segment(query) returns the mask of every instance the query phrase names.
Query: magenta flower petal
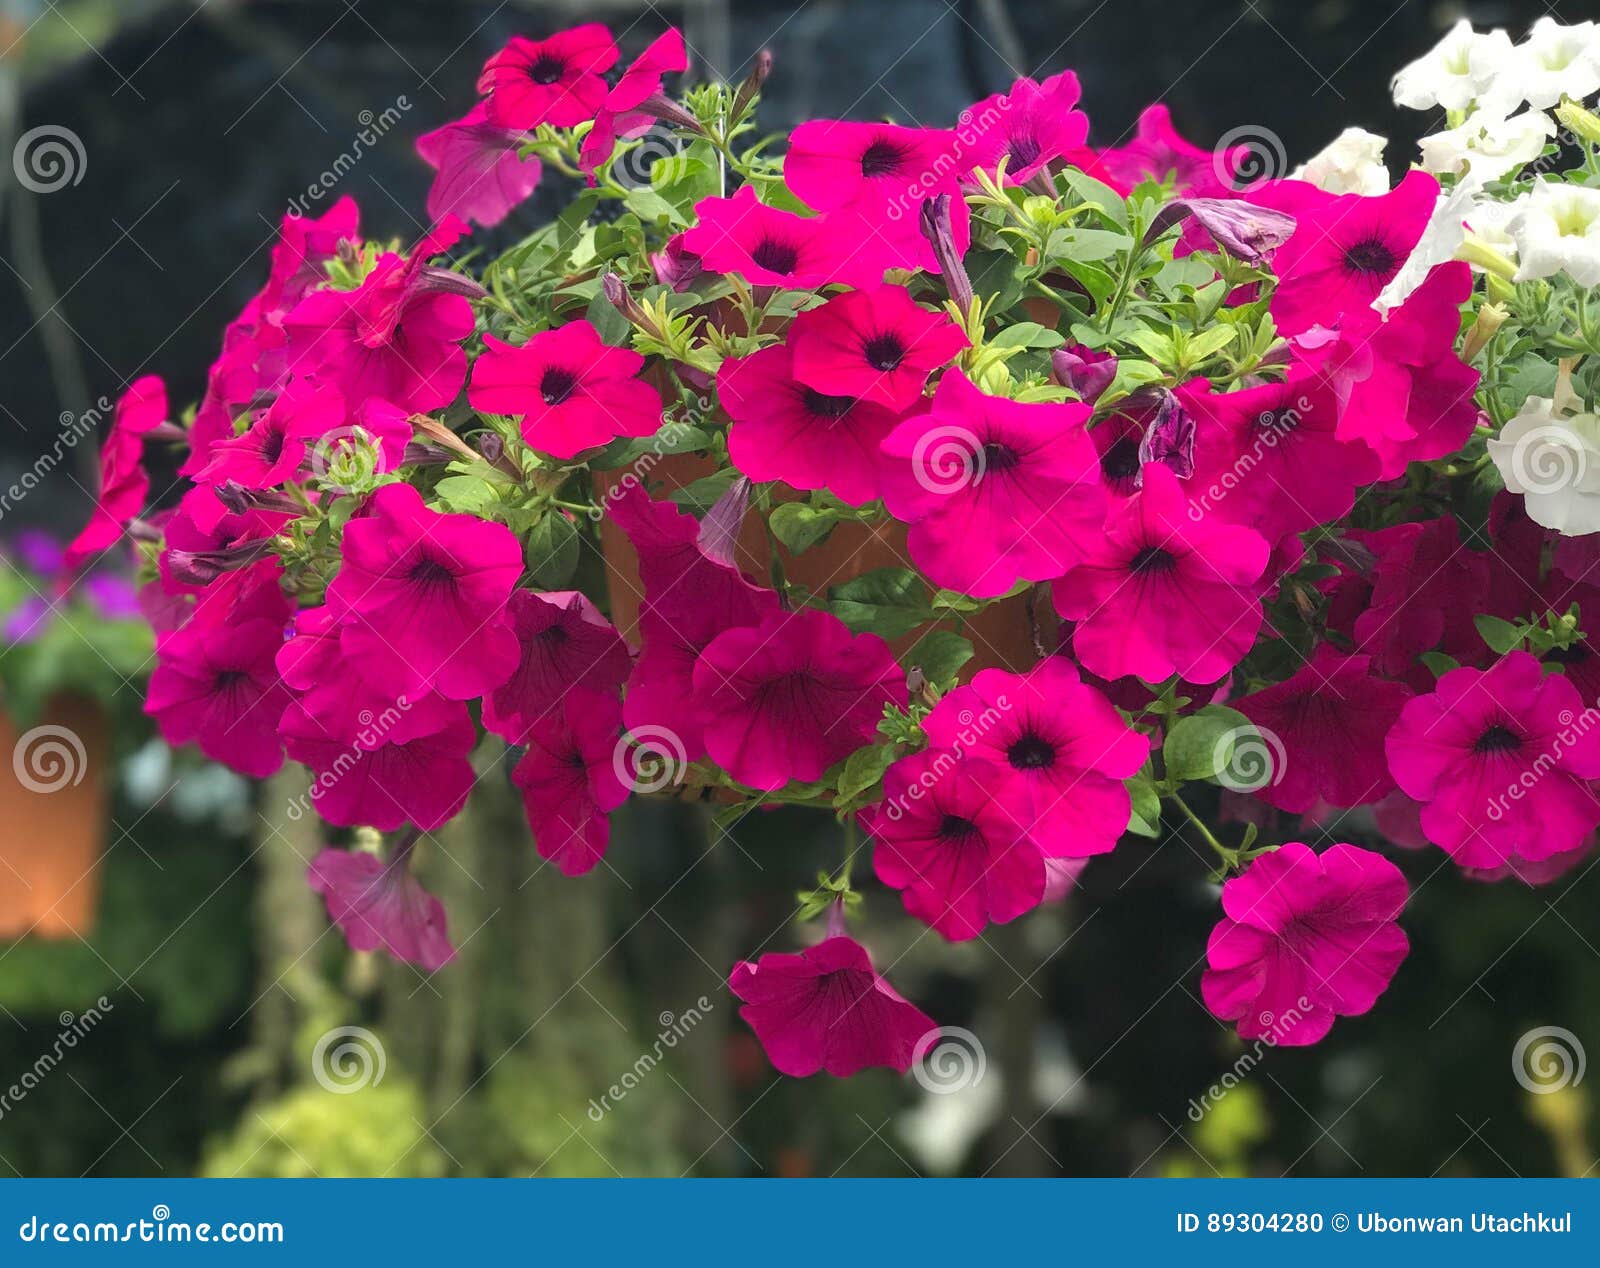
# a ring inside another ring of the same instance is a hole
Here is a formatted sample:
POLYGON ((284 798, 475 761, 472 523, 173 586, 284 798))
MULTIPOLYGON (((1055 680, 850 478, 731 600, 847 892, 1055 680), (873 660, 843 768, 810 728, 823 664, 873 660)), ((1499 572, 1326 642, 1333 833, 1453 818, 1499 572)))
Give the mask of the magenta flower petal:
POLYGON ((609 813, 625 801, 631 789, 622 776, 629 769, 621 734, 620 704, 610 697, 573 693, 563 699, 560 709, 540 716, 526 734, 527 751, 514 769, 511 780, 521 791, 525 810, 539 855, 555 863, 564 875, 577 876, 592 870, 603 856, 609 841, 609 813))
POLYGON ((489 123, 487 107, 481 102, 462 118, 416 138, 416 151, 437 173, 427 195, 427 214, 436 221, 451 213, 488 228, 497 225, 536 189, 542 174, 542 165, 536 156, 520 157, 521 133, 489 123))
POLYGON ((539 594, 521 589, 512 595, 507 612, 521 650, 518 666, 507 680, 483 698, 483 727, 514 744, 543 716, 558 709, 569 692, 616 696, 631 667, 631 658, 620 634, 585 595, 574 591, 539 594))
POLYGON ((310 887, 324 897, 329 918, 338 925, 351 949, 359 951, 384 950, 397 959, 415 964, 432 974, 455 958, 456 952, 448 938, 444 905, 417 882, 403 861, 386 864, 373 854, 329 848, 319 852, 307 871, 310 887))
POLYGON ((566 129, 593 118, 606 99, 607 87, 603 76, 618 59, 618 51, 607 28, 601 23, 589 23, 557 33, 539 42, 516 36, 485 63, 476 87, 485 96, 488 119, 499 127, 528 131, 543 123, 566 129))
POLYGON ((928 374, 950 362, 969 342, 948 315, 918 306, 903 286, 886 286, 846 292, 796 317, 790 335, 793 376, 820 393, 871 401, 897 411, 904 411, 921 397, 928 374))

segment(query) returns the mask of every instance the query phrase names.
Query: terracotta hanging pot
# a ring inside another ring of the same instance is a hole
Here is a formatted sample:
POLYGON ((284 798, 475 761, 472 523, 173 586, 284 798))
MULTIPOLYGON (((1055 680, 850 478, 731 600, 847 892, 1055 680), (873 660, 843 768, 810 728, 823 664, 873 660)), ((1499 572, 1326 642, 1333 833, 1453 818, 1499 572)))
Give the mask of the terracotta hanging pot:
POLYGON ((111 754, 108 717, 98 704, 77 695, 54 698, 36 725, 20 729, 0 710, 0 940, 29 935, 51 938, 83 936, 92 928, 99 895, 101 858, 109 824, 108 800, 111 754))
MULTIPOLYGON (((905 525, 889 520, 872 525, 849 523, 838 525, 826 540, 796 557, 778 547, 787 578, 818 593, 877 569, 909 567, 905 525)), ((1047 649, 1054 645, 1057 625, 1052 607, 1047 601, 1038 603, 1031 617, 1023 595, 989 606, 968 621, 961 631, 974 645, 975 655, 963 670, 963 681, 982 668, 998 667, 1024 671, 1040 659, 1035 637, 1047 649)), ((612 619, 630 642, 638 643, 637 623, 643 593, 636 554, 624 531, 608 516, 600 525, 612 619)), ((716 469, 710 460, 693 455, 667 455, 653 466, 648 475, 658 497, 691 483, 716 469)), ((737 548, 738 563, 750 578, 768 578, 772 549, 758 516, 747 516, 737 548)), ((598 496, 605 497, 626 472, 595 472, 598 496)), ((897 654, 908 652, 931 624, 890 642, 897 654)))

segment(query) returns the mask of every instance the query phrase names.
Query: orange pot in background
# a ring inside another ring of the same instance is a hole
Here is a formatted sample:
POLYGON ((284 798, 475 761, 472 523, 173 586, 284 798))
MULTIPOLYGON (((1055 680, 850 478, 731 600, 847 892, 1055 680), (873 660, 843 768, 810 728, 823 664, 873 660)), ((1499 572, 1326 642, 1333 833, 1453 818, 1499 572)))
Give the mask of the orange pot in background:
POLYGON ((112 756, 108 720, 100 706, 79 696, 54 699, 37 725, 21 731, 0 711, 0 939, 28 935, 57 938, 85 935, 92 928, 99 894, 101 857, 109 823, 108 797, 112 756))

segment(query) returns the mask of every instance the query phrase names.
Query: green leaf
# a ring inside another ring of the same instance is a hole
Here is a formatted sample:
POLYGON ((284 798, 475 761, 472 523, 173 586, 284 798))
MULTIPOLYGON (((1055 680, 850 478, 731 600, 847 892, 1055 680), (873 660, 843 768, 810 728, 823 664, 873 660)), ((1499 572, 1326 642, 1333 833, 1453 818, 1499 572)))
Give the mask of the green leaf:
POLYGON ((1120 226, 1126 227, 1128 222, 1126 201, 1115 190, 1077 169, 1065 168, 1057 176, 1057 180, 1066 184, 1069 189, 1080 201, 1096 205, 1107 217, 1120 226))
POLYGON ((494 488, 489 482, 475 476, 458 475, 441 478, 434 487, 433 496, 446 509, 453 512, 474 514, 481 518, 494 519, 500 518, 494 508, 498 499, 494 488))
POLYGON ((1444 653, 1436 651, 1430 651, 1421 654, 1419 658, 1436 678, 1460 666, 1455 659, 1444 653))
POLYGON ((1168 779, 1173 781, 1212 780, 1220 773, 1228 770, 1238 745, 1254 737, 1254 743, 1262 743, 1259 733, 1246 717, 1235 710, 1221 705, 1209 705, 1193 714, 1180 718, 1167 733, 1162 749, 1168 779))
POLYGON ((675 504, 702 518, 730 486, 740 473, 731 467, 713 473, 672 492, 670 498, 675 504))
POLYGON ((1520 626, 1516 624, 1488 614, 1479 614, 1474 619, 1474 624, 1481 638, 1497 654, 1503 655, 1521 646, 1524 637, 1520 626))
POLYGON ((859 798, 863 803, 877 799, 872 797, 862 798, 862 794, 869 793, 877 788, 885 772, 895 759, 895 745, 884 744, 861 748, 851 753, 844 763, 837 781, 836 807, 842 809, 852 808, 859 798))
POLYGON ((525 538, 524 549, 530 571, 537 584, 544 589, 563 589, 570 580, 578 564, 580 549, 580 530, 566 513, 553 511, 533 526, 525 538))
POLYGON ((787 502, 779 505, 772 511, 768 521, 771 531, 792 554, 798 555, 825 539, 840 520, 838 513, 827 508, 819 509, 805 502, 787 502))
POLYGON ((974 656, 974 647, 969 640, 950 630, 934 629, 925 634, 902 660, 909 665, 920 669, 929 682, 942 691, 953 685, 960 670, 974 656))
POLYGON ((632 330, 630 323, 602 291, 597 291, 588 304, 585 314, 587 319, 595 328, 603 343, 613 347, 626 347, 630 341, 632 330))
POLYGON ((881 568, 830 589, 829 609, 855 632, 870 631, 891 639, 908 633, 933 618, 926 586, 918 574, 907 569, 881 568))
POLYGON ((994 348, 1034 348, 1053 349, 1062 345, 1064 338, 1058 331, 1049 329, 1036 322, 1026 321, 1007 327, 986 341, 987 346, 994 348))
POLYGON ((1126 831, 1136 835, 1152 838, 1158 837, 1160 833, 1161 810, 1160 797, 1151 773, 1146 769, 1126 782, 1132 801, 1132 814, 1126 831))

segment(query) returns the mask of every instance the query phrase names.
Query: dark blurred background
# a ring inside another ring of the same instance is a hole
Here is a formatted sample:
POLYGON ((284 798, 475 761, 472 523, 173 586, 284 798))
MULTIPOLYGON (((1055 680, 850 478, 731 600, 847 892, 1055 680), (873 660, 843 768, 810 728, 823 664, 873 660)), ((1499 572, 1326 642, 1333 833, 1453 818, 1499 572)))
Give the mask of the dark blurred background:
MULTIPOLYGON (((1198 964, 1217 908, 1200 853, 1182 838, 1128 842, 1089 868, 1081 891, 973 944, 948 947, 874 892, 865 937, 901 987, 942 1021, 982 1037, 984 1077, 949 1095, 879 1072, 848 1081, 775 1079, 722 986, 734 958, 795 945, 792 895, 838 855, 831 820, 757 813, 722 837, 692 807, 635 806, 619 817, 610 868, 573 882, 539 869, 507 796, 491 796, 425 848, 428 882, 447 899, 461 961, 435 976, 345 953, 303 885, 317 831, 283 812, 300 790, 287 773, 258 790, 147 741, 129 691, 98 923, 82 937, 0 943, 0 1086, 30 1068, 102 994, 113 1006, 19 1102, 0 1104, 0 1174, 1162 1174, 1582 1174, 1593 1168, 1596 1126, 1583 1083, 1535 1096, 1512 1073, 1518 1038, 1548 1025, 1600 1044, 1600 884, 1584 868, 1546 888, 1466 881, 1434 851, 1400 857, 1417 893, 1405 921, 1415 949, 1372 1016, 1345 1021, 1315 1050, 1266 1052, 1218 1102, 1214 1088, 1245 1051, 1198 1003, 1198 964), (615 1105, 596 1101, 674 1028, 683 1031, 615 1105), (328 1064, 347 1041, 381 1062, 364 1081, 353 1049, 342 1071, 359 1092, 329 1091, 328 1064)), ((669 22, 684 27, 698 76, 740 77, 763 46, 777 58, 762 112, 770 129, 829 114, 938 125, 1020 74, 1078 71, 1096 145, 1124 140, 1145 104, 1166 101, 1182 133, 1206 145, 1242 124, 1275 135, 1293 164, 1354 123, 1389 136, 1397 170, 1435 119, 1393 109, 1387 80, 1461 15, 1520 34, 1536 16, 1588 17, 1579 3, 1319 0, 847 0, 552 4, 458 0, 0 0, 0 143, 52 124, 80 141, 77 180, 47 194, 0 182, 0 487, 32 463, 59 423, 146 372, 165 375, 176 405, 197 397, 224 324, 260 285, 278 218, 375 118, 392 121, 326 197, 356 196, 367 237, 414 237, 429 176, 411 141, 470 106, 477 68, 507 37, 603 18, 631 57, 669 22)), ((0 538, 26 523, 74 532, 93 481, 83 470, 7 513, 0 538)), ((511 242, 571 193, 550 176, 535 198, 487 240, 511 242)), ((1306 833, 1311 842, 1364 838, 1355 818, 1306 833)))

